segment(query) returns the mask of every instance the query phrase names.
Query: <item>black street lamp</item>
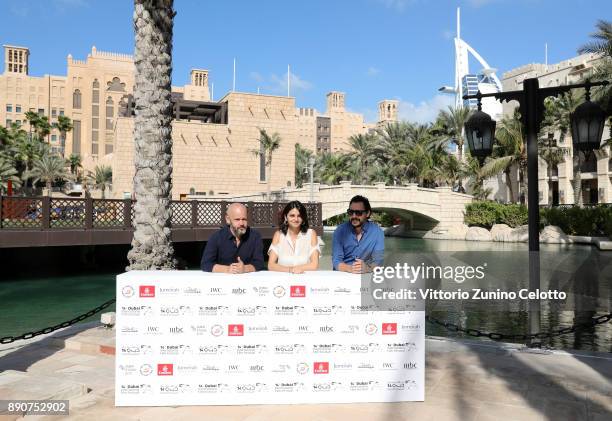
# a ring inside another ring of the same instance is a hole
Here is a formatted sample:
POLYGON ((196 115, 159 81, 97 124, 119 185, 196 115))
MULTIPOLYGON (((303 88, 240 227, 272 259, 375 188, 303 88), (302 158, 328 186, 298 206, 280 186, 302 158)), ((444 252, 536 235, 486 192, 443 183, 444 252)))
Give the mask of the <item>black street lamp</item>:
MULTIPOLYGON (((537 137, 544 113, 544 99, 550 96, 556 96, 577 88, 586 88, 586 101, 571 114, 571 123, 573 143, 576 150, 587 151, 599 148, 606 116, 605 112, 596 104, 590 101, 590 87, 608 85, 608 81, 596 82, 585 81, 586 83, 553 87, 539 88, 538 78, 524 79, 522 91, 514 91, 483 94, 479 91, 474 95, 464 95, 463 99, 478 99, 478 109, 465 124, 466 135, 471 154, 482 160, 491 154, 495 130, 495 122, 485 113, 481 111, 481 98, 494 97, 502 102, 514 100, 519 101, 521 118, 526 131, 528 186, 529 277, 529 291, 536 291, 540 286, 539 233, 538 149, 537 137)), ((534 334, 540 330, 540 300, 529 300, 529 325, 530 334, 534 334)), ((540 346, 539 339, 531 339, 530 346, 540 346)))

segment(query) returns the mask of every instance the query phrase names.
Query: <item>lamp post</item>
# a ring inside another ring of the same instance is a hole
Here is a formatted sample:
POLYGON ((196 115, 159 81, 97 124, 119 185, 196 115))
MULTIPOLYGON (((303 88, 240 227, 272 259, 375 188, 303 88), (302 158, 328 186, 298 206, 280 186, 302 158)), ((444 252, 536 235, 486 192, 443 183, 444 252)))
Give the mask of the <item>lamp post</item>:
POLYGON ((314 180, 314 171, 315 159, 312 155, 309 159, 309 163, 310 183, 310 198, 309 200, 311 203, 314 202, 314 184, 313 186, 314 180))
MULTIPOLYGON (((469 148, 472 155, 477 157, 482 161, 492 153, 495 131, 495 123, 488 114, 482 112, 481 99, 487 97, 494 97, 501 102, 515 100, 519 102, 522 122, 526 132, 528 182, 528 199, 529 267, 529 291, 536 291, 540 286, 539 233, 538 152, 537 136, 544 112, 544 99, 550 96, 556 96, 577 88, 586 88, 586 101, 577 108, 571 116, 572 141, 576 150, 587 151, 599 148, 606 116, 604 111, 596 104, 590 101, 590 87, 608 85, 608 81, 596 82, 585 81, 586 83, 554 87, 539 88, 538 78, 524 79, 522 91, 499 92, 483 94, 479 91, 474 95, 464 95, 463 99, 478 99, 478 109, 464 125, 469 148)), ((534 334, 540 330, 540 300, 529 300, 529 333, 534 334)), ((530 341, 530 346, 539 346, 539 339, 535 338, 530 341)))

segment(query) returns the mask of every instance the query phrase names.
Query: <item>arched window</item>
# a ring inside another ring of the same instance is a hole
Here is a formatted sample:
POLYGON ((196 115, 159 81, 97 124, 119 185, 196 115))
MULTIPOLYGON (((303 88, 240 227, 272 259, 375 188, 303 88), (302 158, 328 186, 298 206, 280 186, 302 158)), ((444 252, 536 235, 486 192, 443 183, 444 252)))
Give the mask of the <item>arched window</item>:
POLYGON ((93 82, 92 87, 92 103, 96 104, 99 103, 99 83, 97 79, 96 78, 93 82))
POLYGON ((80 91, 81 90, 77 89, 73 92, 73 108, 76 109, 81 109, 81 100, 82 96, 80 91))

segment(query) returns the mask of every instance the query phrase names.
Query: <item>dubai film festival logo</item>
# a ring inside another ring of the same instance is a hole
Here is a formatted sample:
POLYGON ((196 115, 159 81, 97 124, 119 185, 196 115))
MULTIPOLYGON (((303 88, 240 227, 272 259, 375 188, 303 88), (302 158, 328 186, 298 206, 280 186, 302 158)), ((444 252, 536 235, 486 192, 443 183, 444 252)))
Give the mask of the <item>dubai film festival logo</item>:
POLYGON ((329 362, 315 362, 314 365, 313 370, 314 374, 329 374, 329 362))
POLYGON ((134 295, 135 292, 133 287, 129 285, 122 287, 122 293, 123 297, 130 298, 134 295))
POLYGON ((307 373, 309 369, 309 367, 307 363, 302 362, 297 364, 296 370, 298 374, 303 375, 307 373))
POLYGON ((382 326, 382 334, 385 335, 396 335, 397 333, 397 323, 383 323, 382 326))
POLYGON ((173 364, 157 364, 158 377, 159 376, 172 376, 173 374, 173 364))
POLYGON ((151 365, 149 364, 143 364, 140 368, 140 374, 144 376, 146 376, 150 375, 153 371, 153 369, 151 365))
POLYGON ((285 294, 285 288, 282 286, 276 286, 273 290, 273 295, 278 298, 280 298, 284 296, 285 294))
POLYGON ((378 329, 378 328, 375 324, 371 323, 370 323, 365 326, 365 332, 369 335, 373 335, 377 333, 378 329))
POLYGON ((142 298, 151 298, 155 297, 155 286, 149 285, 143 285, 139 286, 139 296, 142 298))
POLYGON ((306 295, 306 290, 305 286, 301 285, 293 285, 291 286, 290 287, 290 296, 293 297, 305 297, 306 295))
POLYGON ((228 336, 244 336, 244 325, 242 324, 232 324, 228 325, 228 336))

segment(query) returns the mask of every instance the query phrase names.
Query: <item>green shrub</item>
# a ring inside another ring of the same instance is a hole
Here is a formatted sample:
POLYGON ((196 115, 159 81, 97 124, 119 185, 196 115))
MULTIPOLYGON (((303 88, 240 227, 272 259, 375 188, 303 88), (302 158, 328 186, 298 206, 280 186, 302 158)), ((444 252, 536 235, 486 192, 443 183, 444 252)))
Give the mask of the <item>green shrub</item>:
POLYGON ((464 220, 468 226, 476 226, 489 229, 497 222, 497 203, 488 201, 476 201, 466 205, 466 210, 464 220))
POLYGON ((600 206, 580 208, 575 206, 569 207, 564 207, 542 208, 540 211, 541 221, 541 227, 548 225, 553 225, 558 226, 567 234, 572 235, 593 236, 612 235, 612 208, 600 205, 600 206))
POLYGON ((496 213, 497 211, 496 223, 502 223, 514 228, 528 223, 528 212, 527 207, 521 204, 496 204, 497 206, 496 213))

